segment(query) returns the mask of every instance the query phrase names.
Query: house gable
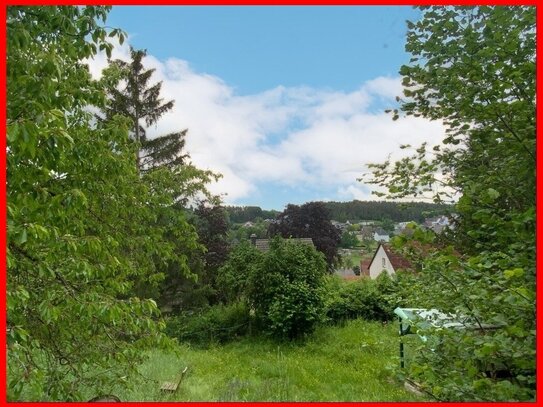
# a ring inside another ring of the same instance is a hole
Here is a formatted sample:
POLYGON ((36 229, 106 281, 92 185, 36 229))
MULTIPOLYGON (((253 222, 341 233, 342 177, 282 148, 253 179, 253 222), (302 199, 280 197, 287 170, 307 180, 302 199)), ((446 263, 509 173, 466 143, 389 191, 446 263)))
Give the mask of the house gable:
POLYGON ((391 276, 395 274, 398 269, 408 269, 412 268, 411 263, 401 255, 394 252, 389 245, 379 244, 379 245, 368 267, 370 278, 374 279, 384 271, 388 273, 391 276))
POLYGON ((375 253, 369 266, 369 274, 370 278, 374 279, 383 272, 385 272, 390 275, 394 275, 395 271, 384 249, 383 250, 383 245, 379 245, 375 253))

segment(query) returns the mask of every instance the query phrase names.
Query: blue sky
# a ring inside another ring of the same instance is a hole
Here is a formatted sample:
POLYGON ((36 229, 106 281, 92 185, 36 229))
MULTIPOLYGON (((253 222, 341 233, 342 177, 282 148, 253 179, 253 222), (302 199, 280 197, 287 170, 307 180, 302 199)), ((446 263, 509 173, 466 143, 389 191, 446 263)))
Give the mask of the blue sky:
MULTIPOLYGON (((187 147, 196 165, 221 172, 224 177, 211 190, 223 194, 227 204, 258 205, 267 209, 281 209, 288 203, 301 203, 313 200, 333 200, 372 199, 371 188, 355 180, 366 170, 366 163, 383 161, 388 155, 399 156, 399 144, 439 140, 443 130, 441 125, 411 118, 393 122, 382 110, 396 105, 395 96, 402 94, 398 69, 410 59, 404 48, 406 30, 405 20, 416 20, 420 12, 409 7, 358 6, 354 7, 279 7, 145 6, 139 7, 115 6, 110 14, 107 25, 124 29, 129 35, 128 43, 136 48, 146 48, 149 56, 144 64, 156 70, 154 79, 163 81, 163 95, 176 101, 175 110, 165 117, 154 130, 157 134, 181 128, 189 128, 187 147)), ((126 58, 127 44, 116 49, 115 57, 126 58)), ((101 69, 105 62, 97 58, 92 69, 101 69)))
POLYGON ((132 35, 132 44, 139 48, 146 48, 158 58, 164 59, 174 56, 187 60, 198 71, 217 75, 234 86, 240 94, 258 92, 280 85, 289 86, 305 85, 345 90, 353 90, 365 81, 379 76, 396 75, 401 64, 408 60, 404 47, 406 29, 404 20, 417 18, 419 11, 409 7, 364 6, 322 7, 243 7, 179 6, 147 7, 118 6, 113 8, 109 18, 109 24, 121 27, 132 35))

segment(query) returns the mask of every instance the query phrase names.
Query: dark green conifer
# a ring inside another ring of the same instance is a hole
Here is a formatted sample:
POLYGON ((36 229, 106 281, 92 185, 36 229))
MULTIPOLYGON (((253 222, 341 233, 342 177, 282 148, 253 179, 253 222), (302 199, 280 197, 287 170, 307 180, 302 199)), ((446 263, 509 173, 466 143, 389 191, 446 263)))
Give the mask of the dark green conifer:
POLYGON ((172 109, 174 105, 173 99, 166 102, 160 96, 162 82, 150 83, 154 69, 145 69, 141 61, 147 54, 146 50, 136 50, 131 47, 130 52, 131 59, 129 62, 121 60, 116 60, 112 63, 120 69, 120 79, 116 85, 109 88, 109 95, 110 102, 105 113, 106 119, 118 114, 131 118, 134 125, 130 132, 131 137, 141 145, 137 157, 137 164, 139 171, 143 172, 165 166, 170 167, 183 164, 188 155, 183 153, 187 129, 152 138, 148 137, 147 128, 157 122, 164 114, 172 109))

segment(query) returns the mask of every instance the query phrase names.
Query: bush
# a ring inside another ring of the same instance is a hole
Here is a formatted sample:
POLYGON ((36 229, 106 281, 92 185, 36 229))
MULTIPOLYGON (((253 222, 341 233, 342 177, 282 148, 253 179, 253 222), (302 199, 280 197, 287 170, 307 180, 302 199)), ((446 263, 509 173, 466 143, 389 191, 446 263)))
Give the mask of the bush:
POLYGON ((291 339, 302 336, 313 331, 317 323, 322 320, 324 313, 324 277, 326 273, 326 262, 324 256, 312 247, 296 242, 286 240, 276 237, 271 243, 270 248, 251 276, 251 280, 249 298, 264 331, 277 337, 291 339))
POLYGON ((252 274, 264 256, 265 255, 248 242, 242 242, 233 249, 230 253, 227 260, 222 267, 218 269, 217 284, 219 288, 220 297, 225 301, 229 303, 239 301, 247 296, 248 288, 248 283, 250 282, 252 274))
POLYGON ((362 318, 369 320, 387 321, 393 319, 393 311, 396 305, 394 301, 397 286, 393 280, 384 273, 374 280, 366 279, 361 279, 353 281, 343 281, 336 277, 330 278, 327 285, 327 294, 328 298, 326 310, 326 315, 329 320, 335 323, 350 319, 362 318))
POLYGON ((251 320, 249 309, 246 303, 242 302, 238 302, 228 305, 219 305, 211 307, 198 313, 190 313, 186 312, 171 318, 167 321, 166 332, 169 336, 177 338, 182 342, 188 342, 196 345, 207 346, 214 343, 222 344, 242 336, 246 335, 250 332, 251 320))

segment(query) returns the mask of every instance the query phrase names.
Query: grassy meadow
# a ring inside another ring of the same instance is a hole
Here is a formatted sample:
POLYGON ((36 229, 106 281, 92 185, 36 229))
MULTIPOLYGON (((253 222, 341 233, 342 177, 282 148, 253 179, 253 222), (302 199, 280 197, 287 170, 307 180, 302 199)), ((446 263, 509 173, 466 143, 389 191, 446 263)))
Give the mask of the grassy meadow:
POLYGON ((304 342, 294 343, 280 343, 264 338, 246 338, 221 346, 217 345, 206 349, 199 349, 181 343, 179 356, 157 352, 152 353, 148 362, 141 366, 141 378, 132 382, 132 389, 110 389, 124 401, 416 401, 420 398, 404 390, 402 382, 395 380, 390 368, 398 365, 398 338, 396 324, 383 325, 378 322, 355 320, 341 326, 320 328, 304 342), (190 367, 176 394, 163 394, 159 389, 162 381, 171 381, 186 366, 190 367))

